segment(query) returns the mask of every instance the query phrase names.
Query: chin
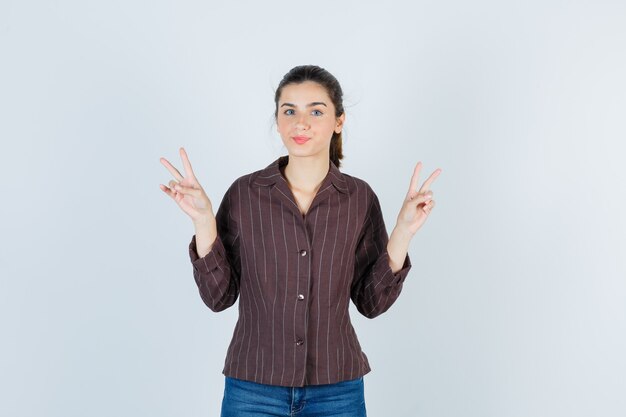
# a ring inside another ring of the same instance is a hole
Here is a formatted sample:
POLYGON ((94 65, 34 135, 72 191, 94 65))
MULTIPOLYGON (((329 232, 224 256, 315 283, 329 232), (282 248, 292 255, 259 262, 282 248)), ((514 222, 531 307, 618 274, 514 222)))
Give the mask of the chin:
POLYGON ((301 157, 310 156, 315 154, 315 152, 312 152, 308 150, 301 149, 287 148, 288 153, 291 155, 301 157))

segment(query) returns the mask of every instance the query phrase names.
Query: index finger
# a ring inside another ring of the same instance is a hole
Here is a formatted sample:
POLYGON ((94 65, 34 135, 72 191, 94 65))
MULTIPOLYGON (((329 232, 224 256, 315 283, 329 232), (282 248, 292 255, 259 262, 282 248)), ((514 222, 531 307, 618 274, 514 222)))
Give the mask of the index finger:
POLYGON ((161 156, 160 161, 161 161, 176 180, 180 182, 184 179, 180 172, 166 159, 162 157, 161 156))

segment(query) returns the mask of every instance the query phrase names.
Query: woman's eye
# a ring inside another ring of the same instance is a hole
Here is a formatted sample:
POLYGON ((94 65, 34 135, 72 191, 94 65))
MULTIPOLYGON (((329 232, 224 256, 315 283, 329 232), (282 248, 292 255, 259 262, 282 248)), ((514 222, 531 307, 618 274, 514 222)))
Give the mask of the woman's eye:
MULTIPOLYGON (((294 114, 292 113, 288 113, 293 111, 293 109, 288 109, 286 110, 285 110, 284 114, 289 115, 294 114)), ((316 116, 317 115, 323 115, 323 111, 322 113, 321 111, 316 109, 317 110, 313 110, 313 112, 317 112, 316 116)))

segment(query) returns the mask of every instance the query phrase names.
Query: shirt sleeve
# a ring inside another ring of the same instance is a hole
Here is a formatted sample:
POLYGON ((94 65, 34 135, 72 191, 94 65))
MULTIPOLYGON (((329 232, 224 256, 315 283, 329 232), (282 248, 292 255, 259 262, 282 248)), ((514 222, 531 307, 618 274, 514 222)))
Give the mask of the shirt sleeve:
POLYGON ((217 312, 224 310, 234 304, 239 295, 241 268, 241 264, 239 248, 239 234, 237 225, 231 214, 232 185, 224 196, 216 214, 217 236, 211 248, 210 252, 203 257, 198 256, 196 242, 196 235, 194 234, 189 245, 189 255, 193 270, 193 275, 202 300, 212 311, 217 312))
POLYGON ((372 200, 363 226, 363 230, 356 249, 354 280, 351 287, 351 298, 360 313, 368 318, 375 318, 389 309, 401 293, 403 283, 412 265, 408 252, 405 258, 402 268, 394 274, 389 264, 389 254, 387 250, 387 245, 389 238, 378 198, 372 190, 372 200))

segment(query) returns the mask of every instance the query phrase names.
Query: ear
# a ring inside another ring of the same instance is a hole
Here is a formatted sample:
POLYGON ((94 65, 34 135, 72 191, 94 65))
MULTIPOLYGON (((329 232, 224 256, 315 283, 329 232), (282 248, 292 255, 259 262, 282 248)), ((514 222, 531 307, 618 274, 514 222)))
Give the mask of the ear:
POLYGON ((345 113, 344 111, 337 119, 335 130, 336 133, 340 133, 342 131, 344 120, 345 122, 345 113))

